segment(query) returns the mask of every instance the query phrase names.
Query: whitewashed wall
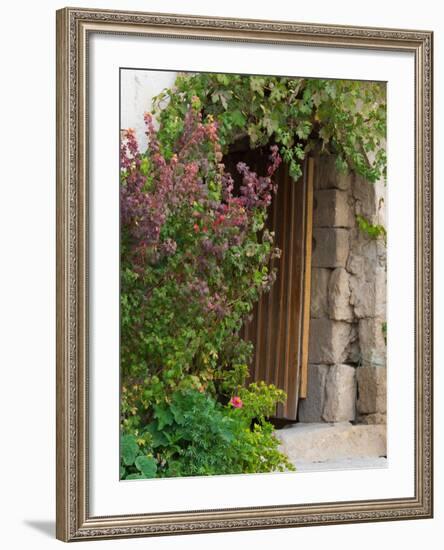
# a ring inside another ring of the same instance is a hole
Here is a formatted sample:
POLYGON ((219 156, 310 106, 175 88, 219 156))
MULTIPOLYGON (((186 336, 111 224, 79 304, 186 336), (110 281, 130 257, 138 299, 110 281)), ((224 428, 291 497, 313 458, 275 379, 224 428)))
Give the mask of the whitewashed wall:
POLYGON ((147 142, 143 117, 144 112, 152 110, 152 98, 157 95, 165 88, 169 87, 174 83, 177 73, 175 72, 142 70, 134 69, 122 69, 121 74, 121 104, 120 125, 121 129, 126 129, 131 128, 135 129, 139 144, 142 149, 146 146, 147 142))

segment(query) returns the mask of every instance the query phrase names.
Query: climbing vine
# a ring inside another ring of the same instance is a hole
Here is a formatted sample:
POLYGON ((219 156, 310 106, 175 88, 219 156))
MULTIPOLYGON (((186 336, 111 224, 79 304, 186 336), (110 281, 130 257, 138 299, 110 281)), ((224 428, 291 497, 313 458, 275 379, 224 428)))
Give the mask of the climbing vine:
POLYGON ((288 165, 291 176, 296 180, 301 176, 301 164, 307 153, 320 145, 321 151, 335 153, 338 170, 345 171, 350 168, 372 183, 386 175, 386 155, 384 145, 386 134, 386 99, 385 86, 378 82, 297 78, 268 76, 251 76, 205 73, 188 73, 178 75, 173 87, 165 89, 154 100, 154 111, 160 124, 159 138, 166 156, 170 158, 173 153, 172 146, 183 131, 184 116, 190 105, 201 112, 204 119, 217 120, 219 138, 224 154, 228 151, 230 145, 247 136, 252 149, 274 141, 278 146, 281 157, 288 165))
POLYGON ((360 230, 367 235, 372 239, 376 239, 381 238, 386 242, 386 238, 387 234, 386 229, 380 224, 372 224, 368 219, 361 215, 357 215, 356 218, 357 223, 360 230))

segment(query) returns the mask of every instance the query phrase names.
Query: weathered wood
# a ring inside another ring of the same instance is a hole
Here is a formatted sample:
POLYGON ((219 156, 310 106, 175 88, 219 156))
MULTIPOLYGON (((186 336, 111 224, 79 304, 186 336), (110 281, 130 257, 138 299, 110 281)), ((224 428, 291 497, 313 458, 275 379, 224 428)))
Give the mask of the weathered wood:
POLYGON ((308 356, 309 334, 310 312, 311 278, 312 239, 313 203, 313 189, 314 167, 314 159, 309 157, 307 165, 308 174, 307 172, 306 212, 305 235, 305 252, 304 256, 305 260, 304 293, 303 311, 302 332, 302 347, 301 370, 301 375, 300 398, 307 398, 308 372, 308 356))
MULTIPOLYGON (((287 393, 286 403, 278 405, 275 417, 295 420, 297 416, 297 407, 301 389, 306 393, 306 376, 310 297, 311 255, 311 232, 313 197, 312 187, 313 167, 305 163, 302 177, 296 183, 289 175, 286 164, 280 167, 274 178, 278 185, 278 192, 273 197, 266 226, 275 233, 275 244, 281 251, 281 258, 270 261, 270 269, 277 268, 277 278, 270 291, 262 295, 252 312, 252 319, 244 324, 242 335, 253 343, 254 353, 250 369, 250 381, 263 381, 274 384, 287 393)), ((264 173, 266 158, 264 151, 236 151, 229 154, 226 163, 231 172, 237 161, 242 159, 253 169, 260 173, 264 173)))
MULTIPOLYGON (((252 311, 252 319, 244 324, 242 336, 253 343, 254 353, 250 368, 250 381, 262 380, 284 390, 288 396, 286 402, 277 406, 276 417, 296 420, 298 401, 301 390, 306 397, 306 388, 310 294, 313 191, 313 165, 311 161, 304 163, 302 177, 296 182, 290 177, 287 166, 282 164, 273 179, 278 185, 278 190, 269 209, 267 224, 268 230, 275 232, 275 244, 281 251, 281 257, 273 259, 270 263, 270 269, 277 268, 276 280, 270 291, 262 295, 252 311)), ((236 164, 241 160, 247 163, 251 169, 261 174, 265 173, 269 153, 268 148, 252 151, 244 147, 237 147, 229 153, 224 160, 228 170, 236 177, 236 164)), ((234 185, 240 185, 239 179, 234 185)))

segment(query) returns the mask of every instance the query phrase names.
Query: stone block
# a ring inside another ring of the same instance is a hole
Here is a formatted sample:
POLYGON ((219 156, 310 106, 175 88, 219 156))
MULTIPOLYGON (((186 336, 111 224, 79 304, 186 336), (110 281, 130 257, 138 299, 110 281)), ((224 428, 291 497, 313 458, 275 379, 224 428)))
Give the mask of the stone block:
POLYGON ((335 162, 337 158, 333 155, 327 154, 320 154, 316 160, 314 175, 314 189, 331 189, 333 188, 342 190, 346 190, 350 188, 352 184, 353 176, 351 173, 342 173, 338 172, 335 162))
POLYGON ((388 461, 385 456, 369 457, 351 457, 335 459, 328 459, 320 461, 306 461, 297 459, 293 461, 293 463, 299 473, 312 472, 340 471, 357 470, 371 470, 387 468, 388 466, 388 461))
POLYGON ((320 318, 328 316, 328 284, 331 272, 331 269, 319 268, 312 268, 311 277, 311 295, 310 308, 311 312, 310 314, 312 318, 320 318))
POLYGON ((361 354, 361 361, 363 366, 385 367, 386 363, 386 346, 384 338, 383 325, 384 321, 379 318, 368 318, 359 320, 359 338, 361 354))
POLYGON ((376 195, 375 186, 360 176, 356 175, 353 182, 352 189, 353 196, 356 201, 355 207, 356 213, 362 215, 372 223, 378 223, 377 217, 378 211, 378 198, 376 195))
POLYGON ((349 252, 349 230, 344 228, 314 228, 313 233, 313 246, 312 267, 328 268, 345 267, 349 252))
POLYGON ((387 422, 386 414, 380 413, 374 413, 370 414, 362 415, 358 416, 357 420, 360 424, 369 425, 377 425, 381 424, 385 425, 387 422))
POLYGON ((308 376, 307 397, 299 400, 299 421, 304 422, 321 422, 325 395, 325 380, 329 367, 325 365, 318 365, 310 364, 308 367, 308 376))
POLYGON ((377 201, 378 207, 377 219, 379 224, 386 226, 387 221, 386 217, 387 187, 386 183, 383 178, 376 181, 374 185, 375 189, 375 193, 377 201))
POLYGON ((349 280, 350 296, 350 303, 353 307, 355 316, 360 319, 366 317, 373 317, 375 313, 376 302, 375 291, 375 285, 373 281, 369 282, 357 276, 352 275, 349 280))
POLYGON ((353 322, 349 324, 351 329, 350 331, 349 344, 347 348, 347 354, 345 358, 342 362, 347 364, 351 364, 355 365, 360 362, 360 353, 359 338, 358 323, 353 322))
POLYGON ((351 208, 348 201, 348 193, 337 189, 317 190, 314 195, 313 227, 351 227, 355 224, 351 208))
POLYGON ((352 335, 352 328, 349 323, 340 321, 335 321, 328 319, 311 319, 310 324, 309 351, 309 362, 317 364, 329 364, 342 363, 348 355, 348 350, 352 335))
POLYGON ((387 455, 387 437, 385 425, 352 425, 348 422, 331 424, 325 423, 297 423, 289 427, 275 431, 281 442, 281 450, 296 464, 300 461, 312 461, 321 462, 325 460, 358 457, 378 457, 387 455))
POLYGON ((331 272, 328 287, 328 314, 331 319, 343 321, 351 321, 353 318, 353 310, 350 304, 350 293, 349 276, 347 272, 344 268, 337 268, 331 272))
POLYGON ((350 244, 350 251, 346 266, 347 271, 351 274, 364 278, 366 273, 366 264, 365 260, 363 256, 360 252, 361 247, 358 246, 355 237, 358 231, 350 231, 349 235, 350 239, 349 246, 350 244))
POLYGON ((367 271, 365 276, 351 275, 349 280, 350 294, 350 304, 353 306, 354 314, 359 319, 367 317, 379 317, 384 318, 386 314, 386 269, 378 266, 373 266, 372 271, 367 271))
POLYGON ((339 364, 330 367, 325 380, 325 400, 322 418, 328 422, 354 421, 356 414, 356 381, 355 368, 344 364, 339 364))
POLYGON ((364 367, 357 367, 356 373, 358 390, 357 410, 359 414, 363 414, 386 413, 386 367, 364 367))
POLYGON ((348 348, 348 352, 345 361, 347 363, 358 364, 360 360, 360 351, 359 340, 357 334, 357 330, 353 330, 353 335, 351 339, 350 344, 348 348))
POLYGON ((375 316, 384 319, 386 318, 387 287, 387 276, 386 267, 385 265, 382 267, 377 267, 375 271, 375 303, 374 308, 375 316))
POLYGON ((350 247, 350 255, 347 264, 347 269, 351 272, 357 275, 362 275, 366 277, 374 272, 377 267, 385 267, 386 263, 386 250, 385 245, 381 239, 373 239, 356 227, 351 230, 349 235, 350 247))

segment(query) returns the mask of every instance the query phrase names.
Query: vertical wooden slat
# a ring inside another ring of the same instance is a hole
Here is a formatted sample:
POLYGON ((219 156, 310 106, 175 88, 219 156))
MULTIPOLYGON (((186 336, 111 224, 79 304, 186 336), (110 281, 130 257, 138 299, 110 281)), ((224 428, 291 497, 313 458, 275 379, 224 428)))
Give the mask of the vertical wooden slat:
POLYGON ((280 368, 281 372, 281 387, 287 392, 287 400, 285 404, 280 406, 281 412, 280 416, 286 416, 286 410, 294 398, 293 389, 288 387, 288 383, 289 369, 296 367, 296 365, 291 365, 291 360, 290 355, 291 351, 289 346, 293 343, 290 338, 291 326, 291 311, 293 307, 292 293, 293 281, 294 241, 294 234, 295 226, 294 219, 295 215, 292 197, 294 194, 294 187, 296 184, 290 180, 287 172, 285 175, 285 194, 284 201, 287 214, 287 223, 284 229, 283 236, 283 254, 286 258, 285 270, 282 271, 285 293, 285 308, 282 313, 284 321, 282 332, 282 351, 280 368))
POLYGON ((284 418, 296 419, 299 394, 299 385, 300 333, 300 327, 302 315, 301 289, 303 258, 302 237, 303 229, 303 219, 300 212, 305 190, 305 179, 292 183, 290 197, 292 216, 292 221, 288 237, 288 248, 291 255, 291 266, 287 278, 288 292, 291 297, 291 308, 288 315, 288 323, 286 329, 286 334, 288 353, 286 363, 286 386, 287 397, 284 418))
POLYGON ((303 302, 302 342, 301 375, 300 398, 307 398, 308 374, 308 357, 309 335, 310 309, 311 285, 311 268, 312 246, 312 228, 313 206, 313 190, 314 162, 313 158, 309 158, 308 163, 306 206, 305 241, 305 255, 304 253, 305 265, 303 302))
MULTIPOLYGON (((276 245, 281 249, 281 254, 280 263, 278 267, 278 278, 276 282, 279 282, 279 302, 278 325, 276 329, 274 337, 275 345, 275 357, 274 368, 276 372, 274 378, 276 386, 286 391, 285 368, 285 344, 286 316, 288 295, 286 285, 286 275, 289 258, 286 248, 286 239, 288 232, 289 215, 291 212, 291 206, 287 198, 288 192, 290 188, 288 184, 291 183, 288 178, 286 167, 279 172, 278 191, 276 199, 278 212, 282 212, 280 223, 279 237, 276 241, 276 245)), ((279 404, 277 408, 277 417, 284 417, 284 405, 279 404)))

